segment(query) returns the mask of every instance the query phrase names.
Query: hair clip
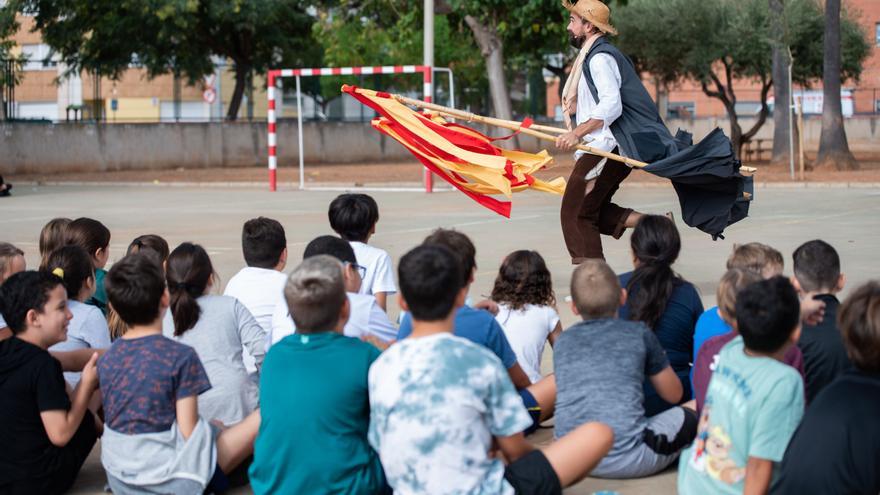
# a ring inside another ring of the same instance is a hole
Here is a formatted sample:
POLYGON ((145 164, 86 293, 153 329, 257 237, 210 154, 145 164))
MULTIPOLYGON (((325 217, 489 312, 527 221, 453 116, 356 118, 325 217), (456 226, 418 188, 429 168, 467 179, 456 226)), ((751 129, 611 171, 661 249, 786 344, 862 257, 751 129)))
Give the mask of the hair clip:
POLYGON ((64 276, 64 271, 62 268, 58 267, 52 271, 52 274, 57 276, 63 280, 64 276))

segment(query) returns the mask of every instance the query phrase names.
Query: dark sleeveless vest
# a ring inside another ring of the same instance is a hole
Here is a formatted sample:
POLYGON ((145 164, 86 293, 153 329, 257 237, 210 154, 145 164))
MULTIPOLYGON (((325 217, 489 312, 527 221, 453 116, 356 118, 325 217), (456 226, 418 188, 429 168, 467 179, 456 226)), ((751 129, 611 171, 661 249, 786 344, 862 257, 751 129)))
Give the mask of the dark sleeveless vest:
POLYGON ((679 150, 675 140, 661 119, 654 102, 645 88, 631 60, 603 36, 598 39, 591 48, 583 65, 583 72, 594 101, 598 102, 598 92, 589 69, 590 61, 596 54, 605 53, 612 56, 617 63, 621 78, 621 89, 622 115, 611 124, 610 129, 625 156, 649 163, 668 157, 679 150))

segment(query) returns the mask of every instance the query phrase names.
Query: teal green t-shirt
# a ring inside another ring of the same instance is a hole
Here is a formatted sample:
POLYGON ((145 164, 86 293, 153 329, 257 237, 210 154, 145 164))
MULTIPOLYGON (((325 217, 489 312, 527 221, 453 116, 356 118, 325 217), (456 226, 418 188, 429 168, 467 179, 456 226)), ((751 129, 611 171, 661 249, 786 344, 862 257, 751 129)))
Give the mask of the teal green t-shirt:
POLYGON ((261 423, 254 450, 254 459, 249 472, 252 489, 255 494, 343 493, 356 494, 378 493, 387 485, 378 455, 370 446, 367 439, 370 415, 368 392, 368 370, 380 353, 375 347, 359 340, 331 332, 314 334, 292 334, 270 348, 262 367, 260 382, 261 423))
POLYGON ((94 295, 86 301, 86 304, 98 307, 106 317, 107 313, 107 305, 108 301, 104 282, 107 272, 106 270, 99 268, 95 270, 95 275, 96 289, 94 295))
POLYGON ((746 355, 742 337, 737 337, 725 346, 719 354, 717 363, 712 375, 694 443, 682 453, 679 465, 678 490, 680 494, 739 494, 743 492, 748 457, 752 457, 779 462, 804 412, 803 380, 795 369, 772 358, 746 355))

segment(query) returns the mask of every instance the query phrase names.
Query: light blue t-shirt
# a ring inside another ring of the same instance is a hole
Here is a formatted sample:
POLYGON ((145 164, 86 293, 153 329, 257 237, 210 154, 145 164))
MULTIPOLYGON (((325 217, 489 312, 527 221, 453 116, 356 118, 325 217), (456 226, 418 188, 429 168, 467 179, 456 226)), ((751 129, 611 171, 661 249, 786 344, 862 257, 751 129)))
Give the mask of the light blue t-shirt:
POLYGON ((393 345, 374 362, 369 373, 370 420, 369 441, 379 454, 389 483, 397 494, 486 494, 513 495, 513 488, 504 478, 505 467, 500 459, 488 457, 493 437, 505 437, 521 432, 531 425, 531 419, 500 361, 487 348, 448 333, 406 339, 393 345))
MULTIPOLYGON (((517 358, 504 333, 503 329, 491 313, 483 310, 477 310, 467 306, 463 306, 457 310, 454 322, 454 335, 464 338, 489 349, 500 359, 504 367, 508 369, 517 363, 517 358)), ((412 333, 412 316, 407 312, 400 323, 397 340, 401 341, 412 333)))
POLYGON ((733 330, 720 316, 717 305, 703 312, 697 321, 694 333, 693 352, 693 362, 695 364, 699 350, 705 342, 713 337, 725 334, 733 330))
POLYGON ((746 355, 743 338, 739 336, 724 347, 718 356, 717 366, 711 379, 696 438, 693 444, 682 452, 679 465, 678 494, 742 494, 748 458, 754 457, 779 463, 782 459, 787 446, 802 417, 804 410, 803 380, 795 369, 772 358, 746 355))

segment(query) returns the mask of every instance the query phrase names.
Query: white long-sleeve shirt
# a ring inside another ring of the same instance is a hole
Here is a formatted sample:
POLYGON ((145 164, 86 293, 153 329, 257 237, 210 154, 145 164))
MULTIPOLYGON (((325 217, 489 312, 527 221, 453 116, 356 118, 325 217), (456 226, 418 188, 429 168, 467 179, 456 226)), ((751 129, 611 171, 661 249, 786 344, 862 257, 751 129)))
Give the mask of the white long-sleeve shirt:
MULTIPOLYGON (((599 102, 596 103, 591 93, 585 76, 581 73, 579 83, 576 116, 576 124, 580 125, 592 119, 601 120, 605 123, 601 128, 584 136, 583 141, 591 147, 604 151, 612 151, 618 144, 611 131, 610 126, 622 113, 622 105, 620 92, 621 82, 621 77, 618 65, 611 55, 604 53, 598 53, 589 60, 589 67, 592 78, 597 90, 599 102)), ((586 175, 586 180, 597 178, 604 167, 606 160, 604 159, 586 175)), ((575 151, 575 161, 586 152, 582 151, 575 151)))

